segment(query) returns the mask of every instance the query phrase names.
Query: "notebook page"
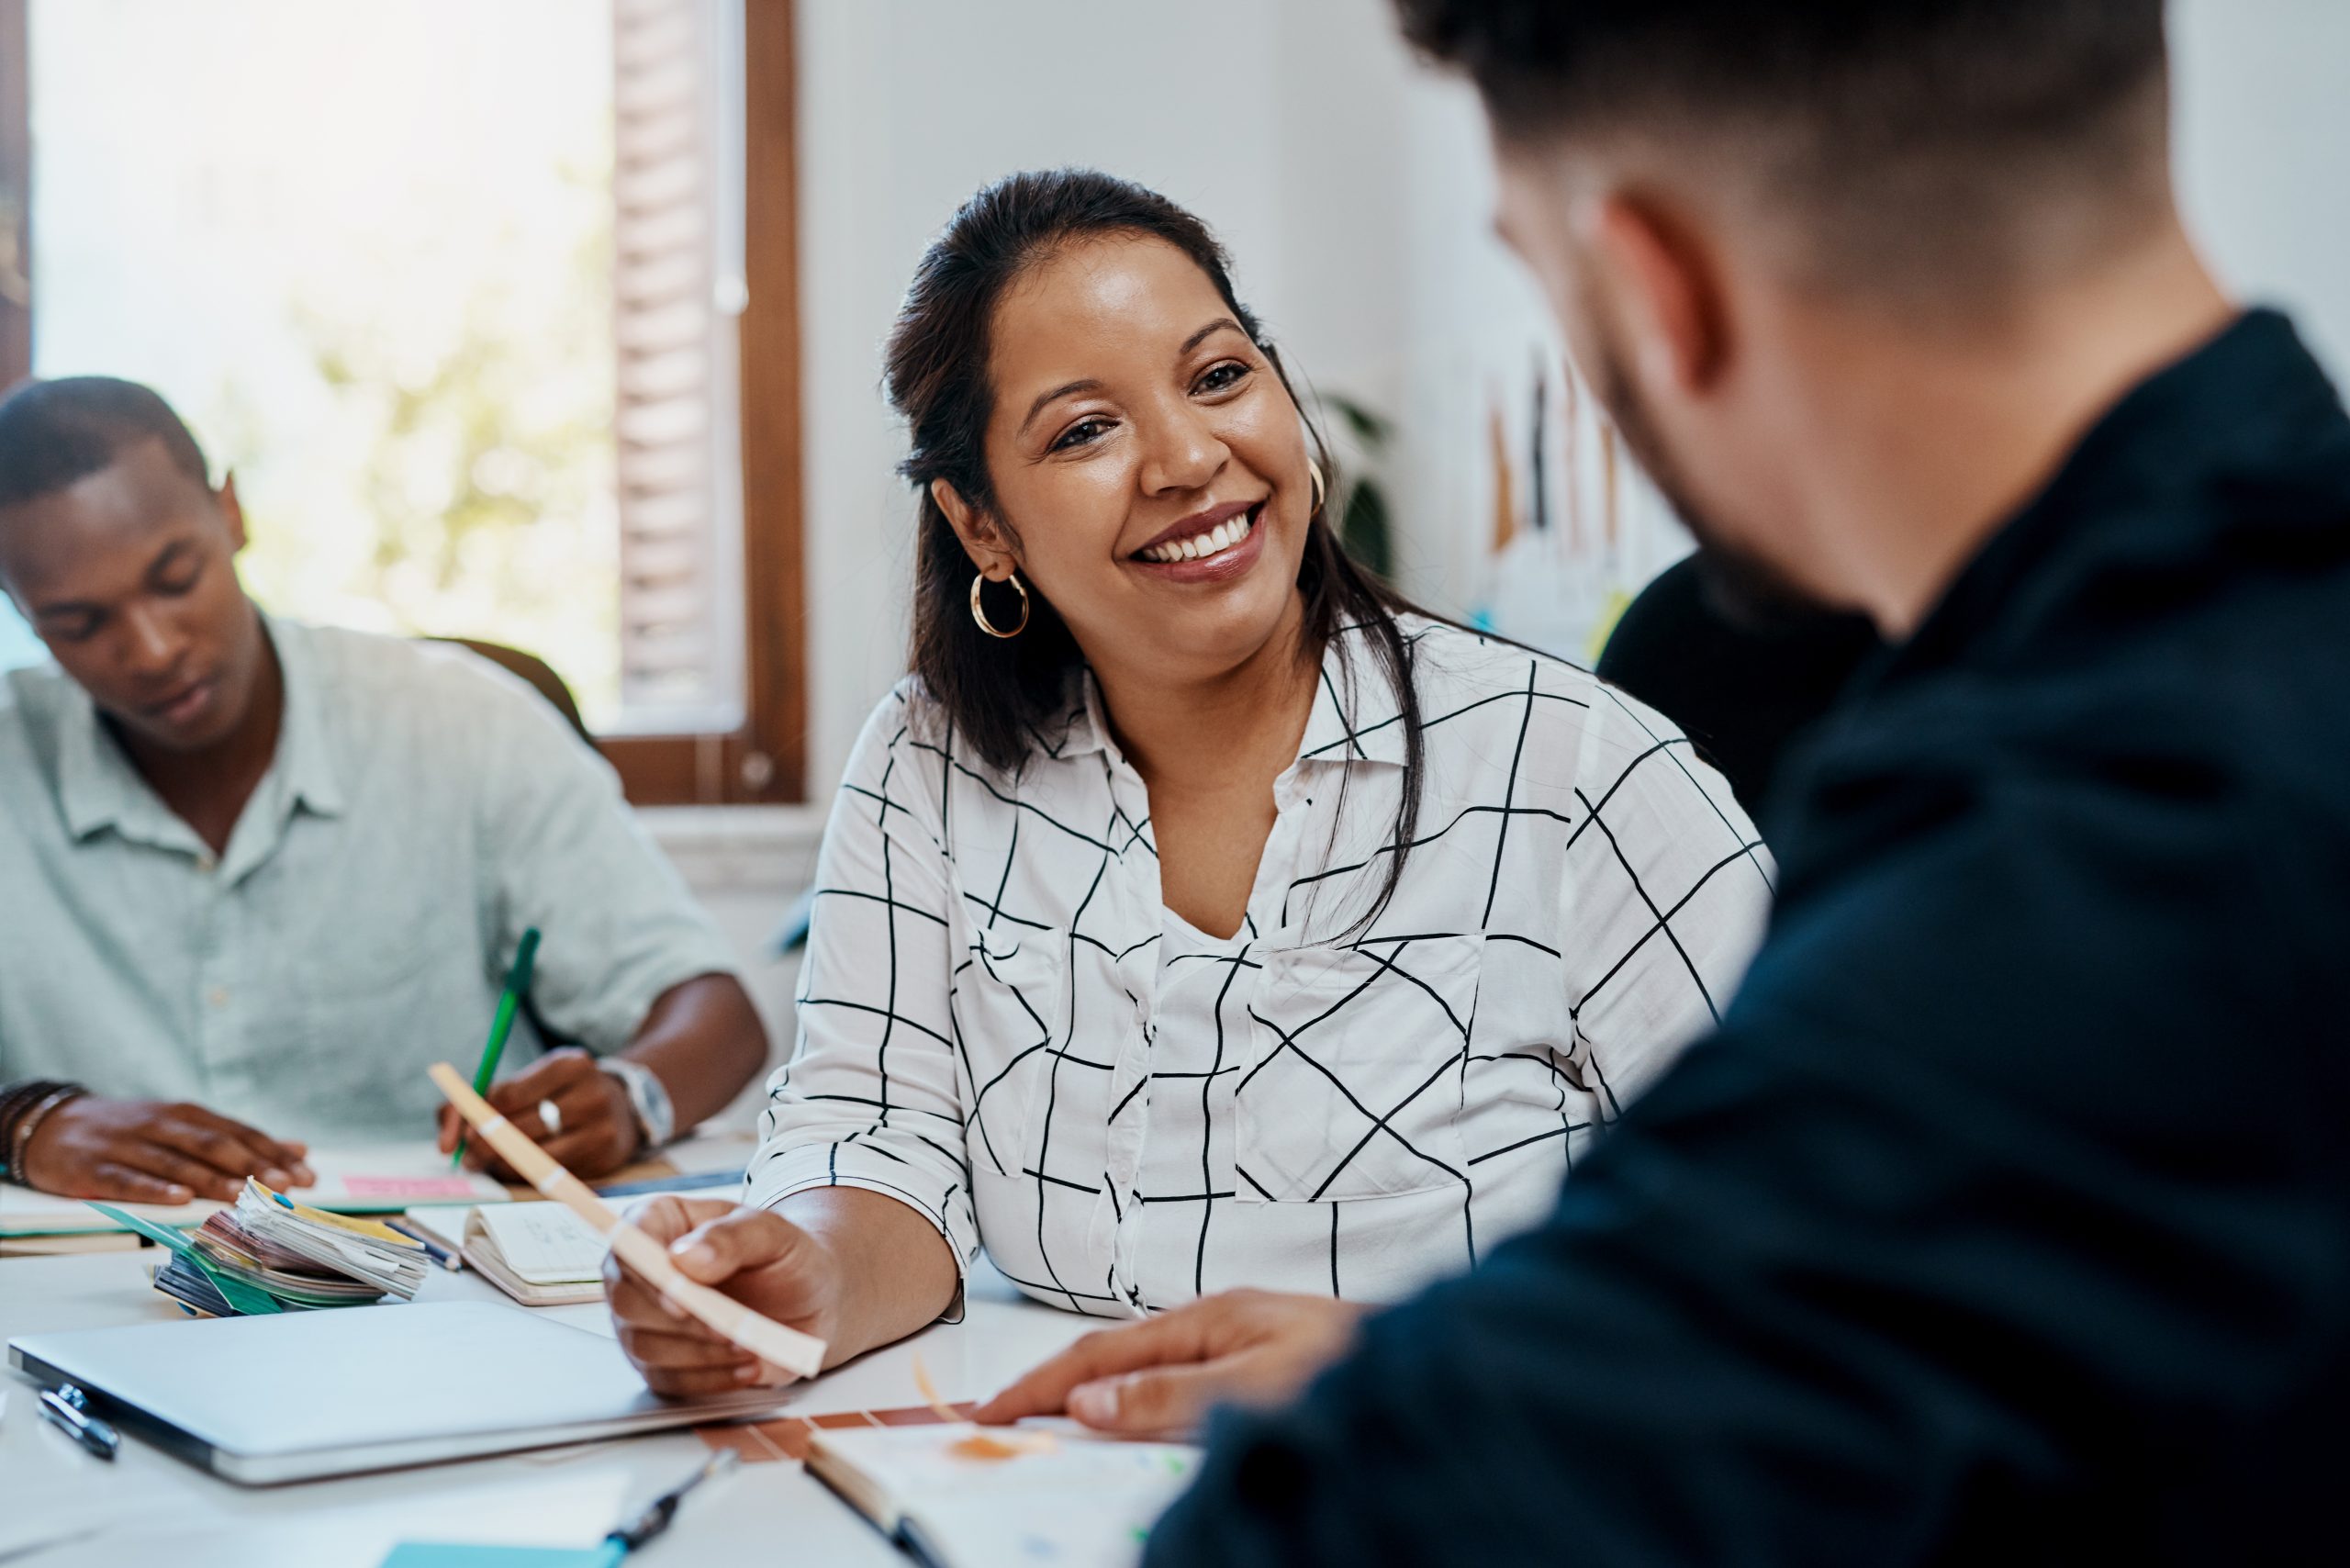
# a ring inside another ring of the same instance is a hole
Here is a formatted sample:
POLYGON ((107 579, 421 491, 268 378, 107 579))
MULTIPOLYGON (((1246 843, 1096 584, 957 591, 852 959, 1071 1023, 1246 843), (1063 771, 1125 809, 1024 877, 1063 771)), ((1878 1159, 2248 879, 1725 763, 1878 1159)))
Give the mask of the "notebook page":
POLYGON ((515 1275, 534 1285, 550 1285, 599 1281, 608 1246, 604 1237, 561 1204, 527 1202, 476 1210, 476 1220, 515 1275))

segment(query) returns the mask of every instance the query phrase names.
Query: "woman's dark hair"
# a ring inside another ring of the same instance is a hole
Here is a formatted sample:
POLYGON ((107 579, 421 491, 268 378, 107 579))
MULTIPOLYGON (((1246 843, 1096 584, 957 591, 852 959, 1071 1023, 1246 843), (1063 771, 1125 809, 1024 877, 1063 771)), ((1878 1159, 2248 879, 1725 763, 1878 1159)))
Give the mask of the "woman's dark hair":
MULTIPOLYGON (((911 663, 967 745, 991 767, 1015 773, 1035 746, 1039 729, 1064 711, 1069 673, 1082 657, 1064 621, 1033 583, 1027 628, 1009 642, 987 637, 968 615, 971 563, 930 487, 943 478, 977 511, 999 519, 983 446, 994 398, 989 374, 991 327, 997 303, 1021 274, 1071 243, 1124 234, 1164 241, 1192 259, 1298 402, 1279 354, 1235 294, 1223 248, 1197 218, 1153 190, 1095 171, 1066 169, 1013 174, 984 188, 965 203, 922 258, 887 343, 885 380, 891 404, 910 427, 911 451, 899 470, 915 487, 919 505, 911 663)), ((1405 761, 1395 844, 1378 900, 1358 926, 1367 926, 1393 895, 1416 822, 1423 770, 1423 722, 1413 679, 1412 652, 1395 620, 1400 612, 1422 613, 1345 554, 1326 515, 1337 480, 1323 437, 1308 417, 1305 429, 1329 486, 1311 519, 1300 571, 1305 650, 1322 649, 1340 632, 1360 626, 1399 708, 1405 761)), ((1000 623, 1017 622, 1018 610, 1008 597, 990 613, 1000 623)))

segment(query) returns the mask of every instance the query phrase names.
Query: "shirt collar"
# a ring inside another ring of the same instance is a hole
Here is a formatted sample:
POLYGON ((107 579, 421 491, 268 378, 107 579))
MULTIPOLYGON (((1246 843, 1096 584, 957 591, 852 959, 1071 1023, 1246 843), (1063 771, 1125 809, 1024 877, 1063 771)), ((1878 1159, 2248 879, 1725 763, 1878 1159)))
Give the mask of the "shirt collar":
MULTIPOLYGON (((1394 690, 1380 666, 1373 633, 1364 625, 1338 628, 1325 647, 1315 700, 1300 749, 1300 761, 1403 766, 1405 756, 1405 737, 1394 690)), ((1038 735, 1038 745, 1046 755, 1060 761, 1111 749, 1109 727, 1097 684, 1089 670, 1081 668, 1072 678, 1068 717, 1058 733, 1038 735)), ((1407 647, 1414 634, 1408 627, 1403 629, 1407 647)))
POLYGON ((107 828, 149 823, 148 817, 161 813, 159 804, 105 728, 93 700, 79 684, 62 675, 57 683, 58 786, 60 806, 70 834, 79 841, 107 828))
MULTIPOLYGON (((1382 665, 1376 633, 1366 624, 1339 627, 1326 645, 1315 703, 1299 752, 1301 761, 1340 763, 1358 762, 1401 767, 1405 762, 1406 738, 1396 690, 1382 665)), ((1405 627, 1400 629, 1408 655, 1415 633, 1405 627)))
POLYGON ((299 623, 264 615, 263 625, 277 654, 284 685, 285 709, 274 767, 283 771, 288 799, 322 817, 340 816, 345 808, 345 799, 328 742, 326 696, 310 629, 299 623))
MULTIPOLYGON (((59 746, 59 800, 68 829, 76 840, 84 840, 108 827, 158 844, 174 844, 192 837, 147 785, 107 729, 88 692, 69 678, 60 681, 59 746)), ((285 706, 276 752, 268 773, 283 781, 274 786, 289 804, 297 801, 322 817, 341 814, 345 801, 324 740, 322 696, 309 637, 302 626, 264 615, 263 628, 278 657, 285 706)), ((256 801, 267 799, 274 788, 267 775, 253 794, 256 801)))

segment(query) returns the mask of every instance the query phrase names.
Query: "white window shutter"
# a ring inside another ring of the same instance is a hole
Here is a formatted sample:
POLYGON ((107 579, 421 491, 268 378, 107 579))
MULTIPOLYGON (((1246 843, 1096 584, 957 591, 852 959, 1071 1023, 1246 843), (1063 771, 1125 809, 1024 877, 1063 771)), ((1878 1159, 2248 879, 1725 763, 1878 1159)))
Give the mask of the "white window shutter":
POLYGON ((614 0, 614 273, 622 730, 636 733, 702 733, 731 729, 742 721, 744 676, 735 314, 744 306, 740 251, 742 187, 740 0, 614 0))

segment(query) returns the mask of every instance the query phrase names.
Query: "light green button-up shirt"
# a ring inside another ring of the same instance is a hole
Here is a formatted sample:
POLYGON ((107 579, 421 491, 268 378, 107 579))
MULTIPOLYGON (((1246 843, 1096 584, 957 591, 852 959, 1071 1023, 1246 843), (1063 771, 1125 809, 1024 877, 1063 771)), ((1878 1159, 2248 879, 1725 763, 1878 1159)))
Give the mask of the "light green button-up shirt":
POLYGON ((0 684, 0 1081, 31 1075, 80 1081, 101 1094, 187 1098, 285 1137, 422 1137, 440 1100, 424 1070, 441 1058, 472 1070, 522 930, 542 928, 533 1001, 548 1027, 600 1053, 629 1044, 655 998, 683 980, 735 968, 721 937, 624 804, 614 775, 528 686, 463 650, 270 619, 266 625, 284 673, 285 711, 276 755, 218 857, 149 790, 99 720, 90 698, 55 666, 11 672, 0 684))

